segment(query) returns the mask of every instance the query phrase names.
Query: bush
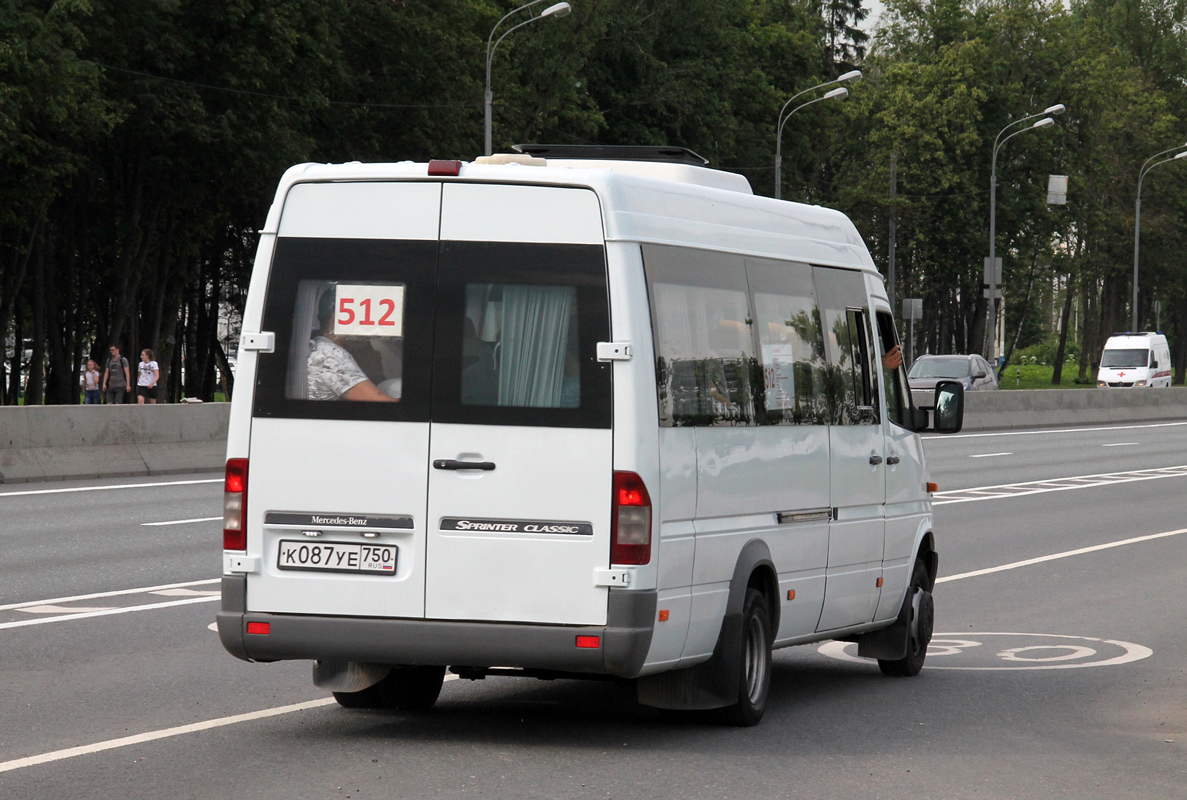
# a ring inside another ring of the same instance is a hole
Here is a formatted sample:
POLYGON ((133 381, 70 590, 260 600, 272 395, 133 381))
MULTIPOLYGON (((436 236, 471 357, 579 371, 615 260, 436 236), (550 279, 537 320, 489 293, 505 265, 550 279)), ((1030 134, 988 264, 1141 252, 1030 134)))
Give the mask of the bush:
MULTIPOLYGON (((1048 366, 1054 365, 1058 347, 1058 333, 1049 333, 1039 342, 1029 347, 1016 350, 1011 359, 1012 364, 1034 364, 1048 366)), ((1079 358, 1079 350, 1078 343, 1069 336, 1065 352, 1065 365, 1071 363, 1077 363, 1079 358)))

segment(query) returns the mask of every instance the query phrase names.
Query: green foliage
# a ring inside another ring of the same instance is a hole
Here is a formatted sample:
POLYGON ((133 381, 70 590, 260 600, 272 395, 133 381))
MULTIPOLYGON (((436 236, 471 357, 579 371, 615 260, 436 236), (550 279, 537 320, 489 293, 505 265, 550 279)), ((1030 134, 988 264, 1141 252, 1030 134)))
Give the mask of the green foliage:
MULTIPOLYGON (((988 253, 990 165, 997 174, 996 252, 1003 258, 1007 351, 1017 342, 1017 358, 1053 359, 1064 297, 1073 293, 1067 360, 1084 353, 1086 376, 1102 336, 1127 325, 1138 169, 1147 157, 1187 140, 1187 0, 1008 0, 892 0, 872 41, 857 27, 865 10, 857 0, 580 0, 566 19, 540 21, 504 39, 492 64, 496 149, 520 142, 679 144, 749 178, 757 193, 773 194, 774 131, 779 108, 796 93, 859 65, 865 74, 846 100, 815 104, 794 115, 783 132, 784 197, 839 207, 853 218, 880 266, 886 267, 890 216, 896 220, 896 297, 924 297, 919 346, 931 352, 978 351, 983 340, 982 260, 988 253), (1057 102, 1069 108, 1053 128, 1011 136, 993 160, 994 141, 1006 127, 1057 102), (1069 204, 1047 207, 1044 182, 1051 172, 1070 176, 1069 204), (891 158, 897 167, 896 199, 888 191, 891 158)), ((241 307, 255 243, 280 173, 300 161, 471 159, 482 148, 484 65, 490 28, 522 0, 57 0, 0 0, 0 173, 15 178, 0 182, 0 337, 33 340, 33 370, 5 364, 0 402, 13 402, 25 377, 30 403, 70 396, 81 361, 113 339, 158 350, 170 396, 180 397, 176 372, 185 365, 187 395, 209 398, 229 382, 216 321, 227 308, 241 307)), ((1187 170, 1183 161, 1148 175, 1143 185, 1140 315, 1143 327, 1154 325, 1153 302, 1159 300, 1180 377, 1187 368, 1187 170)))

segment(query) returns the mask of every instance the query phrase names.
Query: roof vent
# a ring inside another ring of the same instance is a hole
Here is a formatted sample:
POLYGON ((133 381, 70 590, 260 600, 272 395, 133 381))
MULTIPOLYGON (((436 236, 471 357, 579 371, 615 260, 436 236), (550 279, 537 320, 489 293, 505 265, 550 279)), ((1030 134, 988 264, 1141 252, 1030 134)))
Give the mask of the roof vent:
POLYGON ((484 156, 476 158, 474 164, 498 165, 517 164, 527 166, 535 166, 540 167, 547 166, 547 159, 527 154, 516 153, 514 154, 496 154, 489 156, 484 156))
POLYGON ((615 160, 670 163, 703 167, 708 165, 708 160, 687 148, 663 146, 613 145, 561 145, 539 144, 518 144, 513 147, 517 152, 548 159, 597 160, 615 160))

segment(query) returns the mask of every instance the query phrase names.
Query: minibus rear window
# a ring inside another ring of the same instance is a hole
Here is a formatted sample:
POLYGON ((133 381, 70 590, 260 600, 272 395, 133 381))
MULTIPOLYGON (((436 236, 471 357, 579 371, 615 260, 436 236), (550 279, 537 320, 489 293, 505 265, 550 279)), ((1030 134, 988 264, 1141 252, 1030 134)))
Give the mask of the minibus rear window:
POLYGON ((428 420, 432 348, 432 322, 437 242, 430 241, 278 238, 266 298, 262 329, 275 333, 275 352, 259 355, 254 414, 261 416, 329 419, 428 420))
POLYGON ((578 305, 576 288, 572 286, 471 283, 465 287, 466 312, 463 322, 461 381, 461 401, 463 405, 550 408, 580 408, 581 381, 578 345, 578 305))

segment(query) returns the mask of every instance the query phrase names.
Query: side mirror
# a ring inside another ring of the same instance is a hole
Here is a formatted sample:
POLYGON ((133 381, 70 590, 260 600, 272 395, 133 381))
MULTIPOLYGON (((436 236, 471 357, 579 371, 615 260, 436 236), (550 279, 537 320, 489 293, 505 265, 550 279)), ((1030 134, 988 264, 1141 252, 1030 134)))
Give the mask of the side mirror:
POLYGON ((974 373, 972 377, 975 379, 984 379, 988 373, 982 371, 980 372, 974 373))
POLYGON ((1159 363, 1155 358, 1152 363, 1152 368, 1154 369, 1158 369, 1159 367, 1159 363))
POLYGON ((962 429, 964 409, 964 389, 961 383, 951 381, 942 381, 936 385, 934 405, 933 429, 939 433, 957 433, 962 429))

